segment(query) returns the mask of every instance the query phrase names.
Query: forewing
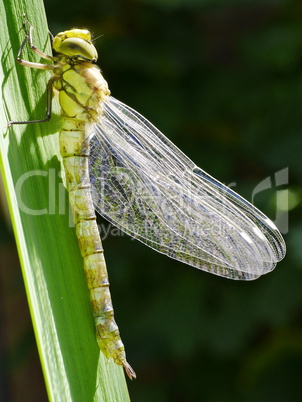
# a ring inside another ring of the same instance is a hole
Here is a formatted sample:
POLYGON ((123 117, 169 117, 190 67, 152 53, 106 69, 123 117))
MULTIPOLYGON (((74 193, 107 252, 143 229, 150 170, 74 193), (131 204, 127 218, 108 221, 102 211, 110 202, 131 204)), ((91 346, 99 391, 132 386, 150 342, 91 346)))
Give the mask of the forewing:
POLYGON ((247 201, 200 169, 148 121, 137 112, 112 97, 102 104, 103 113, 98 122, 92 126, 93 135, 91 139, 90 176, 95 207, 102 216, 126 233, 158 251, 195 267, 219 275, 234 279, 254 279, 272 270, 285 253, 285 247, 283 239, 276 227, 269 219, 247 201))

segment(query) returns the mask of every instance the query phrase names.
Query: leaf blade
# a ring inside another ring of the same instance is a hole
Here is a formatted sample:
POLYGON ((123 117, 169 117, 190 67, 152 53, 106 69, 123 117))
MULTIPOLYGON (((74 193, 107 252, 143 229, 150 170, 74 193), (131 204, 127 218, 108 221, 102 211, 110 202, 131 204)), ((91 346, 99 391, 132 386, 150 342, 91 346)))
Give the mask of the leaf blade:
MULTIPOLYGON (((57 140, 58 118, 54 116, 49 123, 15 126, 8 131, 5 124, 9 119, 21 120, 42 118, 46 108, 45 86, 47 79, 44 71, 37 71, 16 65, 15 57, 24 34, 21 28, 22 22, 22 14, 25 10, 35 29, 34 34, 35 44, 49 54, 50 50, 42 1, 38 0, 22 1, 10 0, 0 5, 2 15, 6 15, 6 20, 1 29, 1 45, 2 63, 0 72, 2 85, 2 104, 0 110, 1 122, 0 155, 0 163, 24 279, 43 370, 50 400, 85 400, 128 401, 129 397, 122 368, 117 366, 111 361, 107 364, 95 341, 94 326, 82 261, 78 248, 74 228, 70 227, 68 196, 63 186, 61 176, 61 165, 57 140)), ((31 60, 38 61, 36 57, 26 52, 24 58, 28 55, 31 60)))

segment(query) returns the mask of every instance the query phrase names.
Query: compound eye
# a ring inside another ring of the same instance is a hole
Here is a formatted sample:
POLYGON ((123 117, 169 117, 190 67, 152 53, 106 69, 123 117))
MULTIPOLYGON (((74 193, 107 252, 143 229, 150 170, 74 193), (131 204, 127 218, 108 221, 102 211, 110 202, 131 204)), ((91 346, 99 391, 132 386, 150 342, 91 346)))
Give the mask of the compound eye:
POLYGON ((96 61, 98 56, 95 48, 94 45, 80 38, 68 38, 64 40, 63 40, 57 50, 60 54, 61 53, 70 57, 79 57, 84 59, 85 60, 89 60, 96 61))

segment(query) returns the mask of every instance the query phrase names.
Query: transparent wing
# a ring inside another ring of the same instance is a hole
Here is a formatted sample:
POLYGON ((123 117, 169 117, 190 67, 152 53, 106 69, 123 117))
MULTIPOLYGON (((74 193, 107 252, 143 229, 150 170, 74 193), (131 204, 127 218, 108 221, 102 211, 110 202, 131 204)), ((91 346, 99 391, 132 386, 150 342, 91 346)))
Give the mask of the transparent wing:
POLYGON ((92 125, 91 154, 89 167, 93 198, 96 210, 106 219, 129 235, 139 240, 159 252, 200 269, 222 276, 234 279, 254 279, 272 270, 276 264, 285 254, 285 246, 283 238, 273 223, 263 214, 247 201, 200 169, 148 121, 137 112, 110 96, 102 105, 103 114, 98 123, 92 125))

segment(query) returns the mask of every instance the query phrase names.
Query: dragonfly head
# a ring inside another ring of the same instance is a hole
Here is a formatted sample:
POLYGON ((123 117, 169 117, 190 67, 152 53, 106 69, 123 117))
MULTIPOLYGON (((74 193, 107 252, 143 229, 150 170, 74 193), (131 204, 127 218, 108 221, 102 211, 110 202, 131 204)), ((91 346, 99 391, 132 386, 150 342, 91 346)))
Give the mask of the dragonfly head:
POLYGON ((76 58, 79 60, 90 61, 94 62, 97 60, 98 56, 97 52, 92 42, 91 38, 91 34, 88 30, 76 29, 65 31, 58 34, 54 37, 52 46, 55 52, 65 55, 72 58, 76 58))

